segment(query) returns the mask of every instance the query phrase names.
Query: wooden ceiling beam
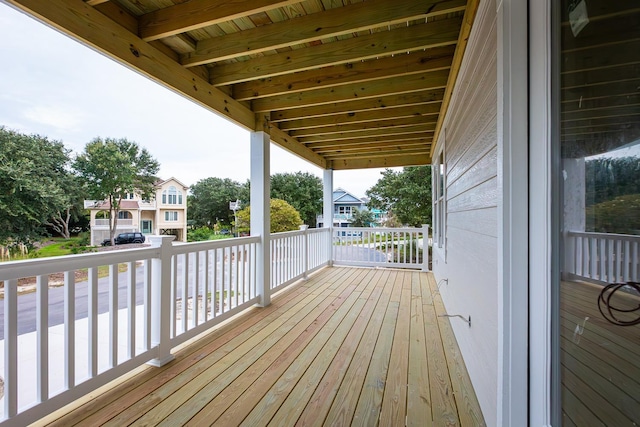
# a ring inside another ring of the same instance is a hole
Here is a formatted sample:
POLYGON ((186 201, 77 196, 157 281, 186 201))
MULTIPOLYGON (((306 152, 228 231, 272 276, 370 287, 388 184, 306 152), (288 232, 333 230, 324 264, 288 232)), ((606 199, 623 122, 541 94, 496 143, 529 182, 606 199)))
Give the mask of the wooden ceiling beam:
POLYGON ((405 107, 378 109, 379 110, 347 113, 336 115, 306 119, 301 119, 284 122, 278 126, 283 130, 295 130, 319 128, 326 126, 334 126, 359 123, 373 122, 377 122, 381 120, 386 120, 425 116, 439 115, 440 103, 432 103, 405 107))
POLYGON ((9 3, 91 47, 99 51, 210 110, 248 129, 255 129, 255 116, 252 111, 211 85, 205 80, 181 66, 154 47, 139 38, 91 6, 75 0, 51 0, 44 2, 40 0, 8 0, 9 3))
POLYGON ((316 152, 327 148, 347 146, 351 146, 386 143, 402 143, 412 141, 432 142, 432 137, 417 133, 414 134, 402 135, 393 135, 382 138, 378 137, 371 137, 348 140, 333 140, 307 143, 306 146, 316 152))
POLYGON ((244 17, 301 2, 298 0, 243 0, 227 1, 191 0, 154 11, 141 16, 139 20, 139 28, 140 37, 146 41, 155 40, 165 37, 244 17))
POLYGON ((268 120, 268 116, 260 115, 256 115, 256 130, 268 133, 271 141, 275 143, 282 148, 291 153, 306 160, 319 167, 325 169, 327 166, 326 160, 321 156, 314 152, 303 144, 279 129, 268 120))
POLYGON ((351 124, 330 126, 318 128, 312 128, 292 131, 288 134, 295 137, 302 137, 326 135, 339 134, 350 132, 360 132, 372 129, 386 129, 406 127, 423 124, 433 124, 435 127, 436 118, 429 119, 421 116, 411 117, 381 120, 376 122, 355 123, 351 124))
POLYGON ((422 137, 429 136, 433 133, 435 126, 434 124, 422 124, 405 127, 374 129, 358 132, 346 132, 327 135, 323 135, 308 137, 298 137, 298 140, 303 143, 307 143, 325 141, 334 141, 376 137, 379 140, 383 140, 390 136, 396 136, 403 135, 403 137, 412 134, 422 135, 422 137))
POLYGON ((368 158, 348 159, 332 160, 328 162, 328 168, 335 170, 348 170, 374 168, 383 168, 400 167, 431 165, 431 156, 428 154, 412 154, 414 155, 398 156, 390 156, 378 158, 368 158))
POLYGON ((386 158, 394 156, 403 156, 424 154, 428 154, 431 146, 427 146, 418 148, 401 150, 397 149, 382 150, 374 150, 364 153, 351 153, 326 155, 325 157, 328 162, 344 159, 370 159, 378 157, 384 157, 386 158))
POLYGON ((268 51, 376 28, 463 10, 467 0, 431 0, 420 2, 413 0, 372 0, 348 5, 298 17, 292 19, 200 41, 195 52, 184 55, 180 62, 185 66, 201 65, 268 51))
POLYGON ((343 114, 351 114, 359 112, 380 110, 436 103, 440 103, 444 93, 444 89, 435 89, 395 95, 388 95, 374 98, 362 99, 339 103, 335 103, 309 107, 303 107, 296 109, 271 111, 271 122, 283 122, 298 119, 326 117, 330 117, 343 114))
POLYGON ((234 98, 238 100, 250 100, 293 92, 319 89, 325 87, 364 82, 394 76, 404 76, 439 70, 449 69, 452 61, 455 46, 445 46, 437 48, 397 55, 390 57, 337 65, 332 67, 311 70, 244 83, 240 83, 233 86, 234 98))
POLYGON ((387 56, 436 47, 456 44, 461 23, 459 17, 445 20, 435 21, 371 34, 319 45, 307 47, 239 62, 218 65, 212 69, 211 83, 215 85, 228 85, 323 67, 370 59, 382 56, 387 56))
POLYGON ((251 104, 254 111, 259 112, 267 112, 277 110, 295 109, 317 105, 330 104, 338 102, 345 102, 357 99, 363 99, 435 89, 443 89, 447 83, 448 70, 440 70, 416 75, 410 75, 403 78, 393 78, 370 81, 370 82, 339 86, 334 88, 325 88, 312 91, 300 92, 254 100, 251 104))
POLYGON ((351 153, 362 152, 368 152, 372 150, 387 149, 393 148, 397 150, 409 147, 430 147, 431 141, 426 142, 425 138, 420 140, 410 141, 403 141, 398 143, 390 142, 381 142, 373 144, 352 145, 329 148, 317 149, 313 151, 324 156, 330 155, 332 153, 340 153, 347 152, 351 153))

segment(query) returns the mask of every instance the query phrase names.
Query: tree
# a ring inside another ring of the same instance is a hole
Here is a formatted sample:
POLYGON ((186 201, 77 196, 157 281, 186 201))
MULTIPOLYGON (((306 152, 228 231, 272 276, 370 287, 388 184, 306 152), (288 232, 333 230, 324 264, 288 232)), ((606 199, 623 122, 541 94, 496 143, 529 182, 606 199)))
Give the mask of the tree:
MULTIPOLYGON (((290 204, 283 200, 277 199, 270 199, 270 232, 273 233, 288 231, 298 230, 300 226, 303 223, 299 213, 290 204)), ((250 229, 250 206, 237 212, 238 223, 236 228, 241 232, 248 232, 250 229)))
POLYGON ((69 162, 69 152, 60 141, 50 141, 45 137, 34 135, 26 135, 0 127, 0 244, 8 241, 29 242, 44 233, 43 224, 57 211, 66 209, 69 205, 67 192, 72 190, 63 186, 70 173, 66 168, 69 162))
POLYGON ((413 226, 420 226, 431 222, 432 206, 431 177, 431 166, 419 166, 415 167, 405 167, 401 172, 388 169, 382 172, 382 177, 373 187, 365 192, 370 199, 367 206, 371 208, 377 208, 395 215, 401 223, 413 226))
POLYGON ((323 189, 321 180, 314 175, 306 172, 298 172, 294 173, 282 173, 271 175, 271 185, 270 198, 285 200, 299 212, 304 223, 310 226, 315 226, 317 215, 322 212, 322 205, 323 189))
POLYGON ((189 219, 193 220, 196 227, 210 226, 219 222, 229 225, 234 220, 233 213, 229 207, 229 202, 239 200, 242 184, 227 178, 226 179, 211 177, 200 180, 190 188, 191 194, 188 199, 188 211, 189 219))
POLYGON ((69 171, 65 171, 62 177, 60 186, 63 191, 60 206, 52 212, 49 217, 44 223, 63 238, 69 239, 71 234, 70 229, 70 224, 74 221, 78 222, 82 218, 83 202, 86 187, 84 182, 79 178, 69 171))
POLYGON ((352 215, 350 220, 350 224, 355 227, 371 227, 375 222, 375 218, 373 212, 367 209, 355 209, 352 213, 352 215))
POLYGON ((159 169, 159 164, 146 149, 126 139, 96 138, 85 146, 84 152, 76 157, 73 167, 87 184, 87 191, 90 197, 102 201, 109 212, 109 228, 111 243, 113 244, 121 202, 126 195, 132 193, 139 194, 143 200, 150 200, 154 197, 155 189, 156 175, 159 169))

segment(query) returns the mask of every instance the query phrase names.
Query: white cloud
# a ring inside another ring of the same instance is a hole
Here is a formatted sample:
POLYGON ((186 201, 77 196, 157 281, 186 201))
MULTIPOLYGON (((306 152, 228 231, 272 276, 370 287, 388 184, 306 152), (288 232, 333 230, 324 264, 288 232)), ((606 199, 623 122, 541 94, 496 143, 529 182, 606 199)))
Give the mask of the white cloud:
POLYGON ((86 115, 80 111, 75 111, 71 108, 68 108, 64 106, 44 105, 36 105, 25 110, 24 115, 27 119, 37 123, 52 127, 60 131, 73 132, 77 132, 86 115))

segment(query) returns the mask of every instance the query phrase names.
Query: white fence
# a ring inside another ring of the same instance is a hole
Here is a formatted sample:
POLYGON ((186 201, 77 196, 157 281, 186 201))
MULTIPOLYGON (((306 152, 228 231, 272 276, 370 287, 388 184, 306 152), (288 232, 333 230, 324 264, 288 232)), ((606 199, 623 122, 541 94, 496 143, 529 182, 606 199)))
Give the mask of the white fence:
MULTIPOLYGON (((159 366, 172 359, 171 349, 259 302, 261 280, 257 265, 261 237, 249 237, 183 244, 171 244, 172 236, 152 236, 152 247, 4 263, 0 265, 0 281, 4 282, 3 321, 4 370, 3 425, 26 425, 145 363, 159 366), (18 281, 36 277, 35 334, 24 333, 24 319, 18 317, 18 281), (56 304, 63 306, 58 327, 48 321, 56 304), (50 278, 62 277, 60 288, 50 288, 50 278), (53 331, 60 328, 62 338, 53 331)), ((329 264, 330 231, 313 229, 273 235, 273 289, 281 288, 321 266, 329 264)))
POLYGON ((421 228, 363 228, 353 227, 333 229, 333 260, 334 264, 376 267, 388 267, 420 269, 424 271, 429 271, 429 247, 428 226, 426 225, 421 228))
POLYGON ((640 260, 639 256, 640 242, 640 236, 600 233, 568 231, 566 235, 565 244, 565 272, 573 277, 590 279, 596 281, 606 283, 616 283, 632 281, 637 282, 640 276, 640 260))
POLYGON ((305 229, 298 231, 271 234, 271 289, 277 290, 305 276, 309 273, 327 264, 329 259, 330 230, 323 228, 305 229))

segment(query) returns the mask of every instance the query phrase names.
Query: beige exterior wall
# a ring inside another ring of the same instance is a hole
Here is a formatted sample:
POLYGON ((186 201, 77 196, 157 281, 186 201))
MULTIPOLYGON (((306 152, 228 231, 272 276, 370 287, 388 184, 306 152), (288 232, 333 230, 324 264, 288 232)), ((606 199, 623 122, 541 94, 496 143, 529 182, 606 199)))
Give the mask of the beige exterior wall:
MULTIPOLYGON (((121 209, 131 214, 131 220, 118 220, 117 233, 135 231, 142 231, 142 220, 148 220, 152 222, 152 234, 156 235, 165 234, 175 234, 177 241, 186 241, 187 231, 187 195, 188 187, 173 177, 161 183, 157 188, 155 194, 155 201, 143 203, 139 195, 134 195, 134 200, 141 206, 137 209, 121 209), (165 212, 178 212, 177 221, 165 221, 165 212), (176 204, 171 204, 168 196, 172 186, 176 190, 176 204), (167 196, 162 202, 164 191, 167 196)), ((108 238, 108 223, 95 219, 98 213, 105 210, 104 208, 94 209, 90 208, 91 243, 98 246, 104 239, 108 238)))

